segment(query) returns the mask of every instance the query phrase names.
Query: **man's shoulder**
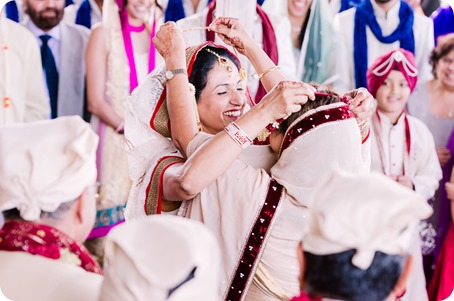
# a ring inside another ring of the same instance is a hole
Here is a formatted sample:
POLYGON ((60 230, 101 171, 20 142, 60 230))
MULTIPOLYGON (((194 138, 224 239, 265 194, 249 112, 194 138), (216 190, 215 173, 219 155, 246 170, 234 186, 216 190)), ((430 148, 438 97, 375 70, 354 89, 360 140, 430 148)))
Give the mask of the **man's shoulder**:
POLYGON ((25 26, 25 24, 21 24, 10 20, 6 18, 3 20, 3 24, 7 30, 5 31, 9 33, 10 32, 15 34, 16 36, 16 33, 22 35, 28 35, 32 37, 34 37, 33 36, 30 31, 25 26))
POLYGON ((61 26, 62 34, 66 35, 70 35, 73 37, 77 37, 86 40, 88 39, 90 32, 90 30, 83 26, 77 24, 73 24, 64 22, 61 22, 60 25, 61 26))
POLYGON ((25 25, 26 24, 20 24, 12 21, 8 19, 6 19, 2 22, 4 22, 6 29, 6 33, 11 34, 9 35, 15 38, 11 41, 16 41, 20 43, 23 46, 24 41, 31 41, 36 44, 35 39, 35 38, 32 33, 25 25))

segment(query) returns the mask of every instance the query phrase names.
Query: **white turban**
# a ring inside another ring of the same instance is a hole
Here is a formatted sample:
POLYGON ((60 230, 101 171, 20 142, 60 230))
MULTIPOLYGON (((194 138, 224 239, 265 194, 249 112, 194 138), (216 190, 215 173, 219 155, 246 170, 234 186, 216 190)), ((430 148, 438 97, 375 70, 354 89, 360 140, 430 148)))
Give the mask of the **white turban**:
POLYGON ((381 174, 375 172, 367 173, 351 173, 336 171, 330 174, 320 181, 309 201, 310 209, 309 227, 304 237, 303 246, 304 250, 313 254, 322 255, 334 254, 356 248, 356 253, 352 260, 352 264, 361 269, 368 269, 377 251, 393 255, 403 255, 408 252, 410 241, 420 220, 427 218, 432 214, 432 209, 427 203, 424 197, 381 174))
POLYGON ((98 142, 98 138, 89 125, 77 116, 72 116, 24 124, 0 126, 0 211, 16 208, 20 211, 21 217, 26 220, 39 220, 41 211, 54 212, 62 203, 74 200, 89 186, 95 183, 96 177, 96 150, 98 142))
POLYGON ((126 300, 143 301, 151 300, 155 301, 166 300, 172 301, 183 300, 211 301, 220 299, 219 292, 220 274, 220 252, 218 244, 212 233, 202 223, 172 215, 152 215, 127 222, 115 228, 108 234, 105 247, 104 270, 105 277, 101 290, 101 301, 122 301, 126 300))

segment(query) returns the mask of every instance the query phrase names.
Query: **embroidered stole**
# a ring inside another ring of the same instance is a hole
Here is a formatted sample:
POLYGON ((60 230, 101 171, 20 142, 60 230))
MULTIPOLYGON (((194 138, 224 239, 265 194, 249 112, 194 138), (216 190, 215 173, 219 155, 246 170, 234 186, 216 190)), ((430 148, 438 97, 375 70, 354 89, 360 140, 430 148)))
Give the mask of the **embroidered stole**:
POLYGON ((70 263, 76 264, 87 271, 99 274, 102 274, 102 269, 82 244, 80 244, 64 233, 55 228, 42 224, 32 222, 16 220, 11 220, 6 222, 0 230, 0 250, 7 251, 19 251, 41 256, 51 259, 64 261, 70 263))
MULTIPOLYGON (((120 16, 121 26, 124 44, 125 49, 129 65, 130 73, 130 94, 138 85, 138 81, 135 62, 133 49, 131 37, 131 32, 136 31, 136 32, 140 31, 140 30, 130 25, 128 19, 128 14, 125 8, 120 11, 120 16)), ((152 39, 155 35, 156 25, 156 12, 155 14, 151 30, 150 35, 148 67, 148 72, 151 72, 155 67, 155 47, 152 39)))
POLYGON ((91 9, 89 0, 84 0, 80 5, 77 11, 75 23, 86 27, 89 29, 91 28, 91 9))
POLYGON ((366 30, 367 25, 380 43, 390 44, 400 40, 400 47, 409 51, 415 54, 415 42, 413 30, 414 16, 413 9, 404 1, 400 0, 399 18, 400 22, 398 26, 394 32, 388 36, 384 36, 375 16, 371 1, 375 0, 366 0, 361 5, 356 8, 354 20, 354 65, 356 88, 363 87, 367 87, 366 73, 368 66, 368 50, 366 30))

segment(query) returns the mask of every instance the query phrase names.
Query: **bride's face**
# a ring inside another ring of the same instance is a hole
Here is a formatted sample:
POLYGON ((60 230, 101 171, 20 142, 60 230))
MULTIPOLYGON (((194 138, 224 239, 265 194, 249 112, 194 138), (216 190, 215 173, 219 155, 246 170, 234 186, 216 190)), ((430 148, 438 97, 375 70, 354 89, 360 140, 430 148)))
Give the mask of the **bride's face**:
POLYGON ((227 59, 226 66, 220 66, 218 62, 215 62, 213 68, 208 72, 207 79, 207 84, 201 93, 197 103, 198 112, 205 132, 215 134, 221 131, 229 124, 239 119, 244 114, 246 106, 246 101, 245 82, 240 76, 237 68, 231 60, 227 59))

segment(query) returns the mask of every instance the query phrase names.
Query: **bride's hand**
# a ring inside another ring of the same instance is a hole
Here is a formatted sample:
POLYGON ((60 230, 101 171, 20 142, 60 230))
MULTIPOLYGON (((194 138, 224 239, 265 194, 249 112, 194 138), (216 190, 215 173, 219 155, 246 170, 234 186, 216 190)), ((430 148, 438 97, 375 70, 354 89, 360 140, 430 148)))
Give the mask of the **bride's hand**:
POLYGON ((217 33, 224 43, 233 47, 240 53, 247 56, 247 52, 249 48, 257 45, 237 18, 223 17, 219 17, 210 24, 209 29, 217 33))
POLYGON ((364 88, 359 88, 346 93, 344 96, 348 98, 350 102, 349 101, 349 106, 358 122, 364 121, 369 119, 373 113, 374 109, 373 103, 374 99, 368 90, 364 88))
POLYGON ((157 50, 167 63, 170 60, 180 60, 185 61, 185 42, 181 31, 174 22, 167 22, 160 27, 160 28, 153 39, 153 42, 157 50))
POLYGON ((282 81, 266 94, 257 106, 266 108, 266 112, 272 117, 269 119, 274 121, 282 118, 286 118, 295 112, 301 110, 301 106, 309 100, 315 100, 315 88, 312 86, 303 82, 282 81))

